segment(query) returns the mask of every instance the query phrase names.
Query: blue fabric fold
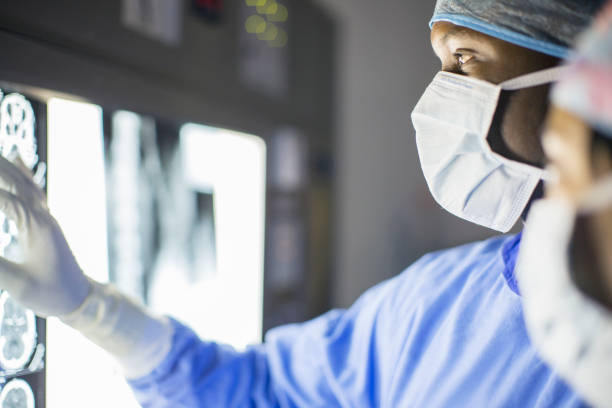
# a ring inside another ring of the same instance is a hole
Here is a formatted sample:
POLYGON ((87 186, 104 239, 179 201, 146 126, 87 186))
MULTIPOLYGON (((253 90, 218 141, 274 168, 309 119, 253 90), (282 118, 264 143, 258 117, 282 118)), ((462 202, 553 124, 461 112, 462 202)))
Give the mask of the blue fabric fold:
POLYGON ((510 289, 515 293, 520 296, 520 292, 516 278, 515 271, 522 234, 522 230, 520 233, 508 239, 502 248, 502 256, 504 263, 503 275, 510 289))

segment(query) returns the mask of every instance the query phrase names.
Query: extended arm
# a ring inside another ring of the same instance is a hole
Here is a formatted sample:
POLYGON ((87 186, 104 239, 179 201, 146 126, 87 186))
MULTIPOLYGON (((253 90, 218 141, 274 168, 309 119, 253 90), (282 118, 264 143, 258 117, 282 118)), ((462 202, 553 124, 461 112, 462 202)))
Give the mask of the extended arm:
MULTIPOLYGON (((386 284, 374 289, 347 311, 333 311, 307 323, 287 326, 270 331, 265 343, 239 352, 227 346, 201 340, 187 327, 171 319, 155 315, 114 288, 88 279, 78 265, 65 240, 58 224, 48 212, 42 193, 26 175, 6 160, 0 158, 0 209, 17 224, 20 257, 11 259, 0 258, 0 288, 6 289, 18 302, 42 316, 57 316, 115 357, 122 367, 139 401, 144 407, 209 406, 367 406, 372 404, 373 378, 367 375, 375 357, 369 346, 379 324, 377 310, 385 299, 386 284)), ((215 313, 204 309, 202 313, 215 313)))

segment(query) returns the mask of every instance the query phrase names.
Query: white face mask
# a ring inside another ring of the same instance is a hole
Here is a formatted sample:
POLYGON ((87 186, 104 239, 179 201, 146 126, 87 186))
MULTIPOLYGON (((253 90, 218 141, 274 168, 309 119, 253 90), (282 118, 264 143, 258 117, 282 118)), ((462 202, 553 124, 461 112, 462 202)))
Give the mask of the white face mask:
POLYGON ((549 83, 558 79, 564 68, 558 67, 528 74, 497 85, 485 81, 447 72, 438 72, 412 112, 412 119, 416 132, 416 140, 422 168, 431 193, 437 202, 448 211, 468 221, 506 233, 515 223, 525 208, 534 190, 544 173, 542 169, 505 158, 491 150, 487 138, 502 90, 515 90, 549 83))
POLYGON ((540 355, 574 388, 592 405, 612 408, 612 312, 582 293, 575 285, 570 275, 569 248, 577 213, 589 213, 609 206, 612 202, 612 178, 608 178, 590 191, 578 206, 560 198, 548 198, 534 202, 530 210, 520 246, 516 275, 521 292, 525 319, 531 340, 540 355))

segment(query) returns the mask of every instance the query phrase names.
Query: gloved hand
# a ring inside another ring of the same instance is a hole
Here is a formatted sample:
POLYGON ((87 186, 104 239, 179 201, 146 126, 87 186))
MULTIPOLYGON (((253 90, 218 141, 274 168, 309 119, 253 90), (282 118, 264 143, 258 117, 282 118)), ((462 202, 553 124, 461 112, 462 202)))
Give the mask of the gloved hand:
POLYGON ((8 248, 8 256, 11 260, 0 257, 0 288, 7 290, 14 299, 40 316, 62 316, 75 311, 83 302, 91 290, 89 281, 82 272, 68 246, 59 226, 47 209, 43 192, 28 176, 25 171, 0 156, 0 210, 16 225, 17 241, 8 248))
POLYGON ((0 155, 0 210, 16 224, 17 242, 11 247, 7 258, 0 257, 0 289, 5 289, 18 302, 43 317, 56 316, 114 356, 122 366, 127 377, 136 378, 146 375, 162 362, 172 344, 173 327, 169 319, 156 316, 137 303, 129 299, 113 287, 96 282, 86 277, 76 261, 57 222, 50 214, 46 206, 44 194, 28 175, 27 169, 18 162, 14 165, 0 155))

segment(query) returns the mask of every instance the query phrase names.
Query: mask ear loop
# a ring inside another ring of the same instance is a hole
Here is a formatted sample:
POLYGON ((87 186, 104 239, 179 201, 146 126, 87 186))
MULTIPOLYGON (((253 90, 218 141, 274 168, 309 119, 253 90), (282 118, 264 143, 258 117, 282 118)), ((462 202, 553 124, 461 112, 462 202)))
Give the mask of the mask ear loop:
POLYGON ((512 91, 541 85, 557 81, 563 77, 568 70, 568 66, 559 66, 526 74, 503 82, 499 84, 502 89, 512 91))

